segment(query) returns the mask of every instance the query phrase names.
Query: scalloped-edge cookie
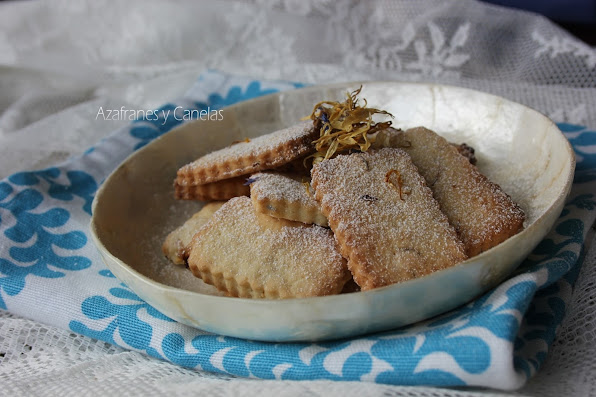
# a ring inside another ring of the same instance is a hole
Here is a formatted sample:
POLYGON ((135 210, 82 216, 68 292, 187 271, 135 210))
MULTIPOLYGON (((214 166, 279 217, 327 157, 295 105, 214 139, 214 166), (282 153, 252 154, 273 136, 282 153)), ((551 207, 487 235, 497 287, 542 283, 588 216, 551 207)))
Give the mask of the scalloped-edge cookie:
POLYGON ((255 208, 258 212, 275 217, 311 224, 315 224, 326 227, 328 224, 327 220, 321 212, 318 202, 315 200, 310 188, 310 178, 305 178, 299 175, 268 172, 253 174, 250 178, 250 197, 255 208))
POLYGON ((186 186, 175 184, 175 196, 177 199, 192 200, 208 201, 227 200, 234 197, 243 196, 248 196, 250 193, 250 188, 246 184, 247 175, 231 178, 204 184, 198 185, 186 185, 186 186))
POLYGON ((314 127, 312 121, 304 121, 288 128, 233 144, 220 150, 209 153, 182 167, 178 170, 174 185, 187 186, 194 186, 231 178, 281 166, 289 163, 309 153, 314 152, 313 140, 317 139, 319 132, 314 127))
POLYGON ((297 298, 338 294, 350 278, 350 274, 340 253, 332 233, 324 228, 276 218, 256 212, 249 197, 238 197, 230 200, 219 209, 202 229, 194 236, 190 246, 189 267, 193 274, 231 296, 254 298, 297 298))
POLYGON ((225 202, 221 201, 219 202, 210 202, 205 205, 182 225, 168 234, 162 246, 162 250, 165 256, 173 263, 179 265, 185 265, 188 254, 187 247, 191 242, 194 235, 211 217, 225 202))

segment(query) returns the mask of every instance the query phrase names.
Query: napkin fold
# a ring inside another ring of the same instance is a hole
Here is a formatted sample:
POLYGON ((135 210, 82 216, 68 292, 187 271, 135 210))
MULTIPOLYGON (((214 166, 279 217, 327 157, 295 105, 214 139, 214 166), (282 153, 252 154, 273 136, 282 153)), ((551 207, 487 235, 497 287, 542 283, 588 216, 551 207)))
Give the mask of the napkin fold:
POLYGON ((98 117, 130 118, 131 122, 79 156, 53 168, 13 174, 0 182, 0 308, 37 321, 67 329, 187 367, 244 377, 301 380, 309 379, 354 380, 404 385, 481 386, 503 389, 518 389, 540 368, 564 316, 581 264, 586 235, 596 216, 596 131, 583 126, 563 123, 557 124, 572 144, 577 156, 577 166, 572 192, 556 225, 510 279, 467 305, 430 320, 392 331, 325 343, 263 343, 210 334, 175 322, 146 303, 112 275, 105 266, 91 240, 88 229, 92 199, 99 185, 119 163, 134 151, 183 122, 189 110, 215 110, 250 98, 302 86, 295 83, 255 80, 210 70, 202 74, 183 97, 159 108, 138 113, 139 109, 98 109, 98 117))

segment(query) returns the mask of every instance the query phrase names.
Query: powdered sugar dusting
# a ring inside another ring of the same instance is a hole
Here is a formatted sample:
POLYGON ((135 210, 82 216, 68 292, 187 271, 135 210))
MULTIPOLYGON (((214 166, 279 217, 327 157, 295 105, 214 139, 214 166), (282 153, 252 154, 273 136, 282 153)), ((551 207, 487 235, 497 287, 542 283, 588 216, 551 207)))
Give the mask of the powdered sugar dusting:
POLYGON ((187 253, 186 249, 192 240, 194 235, 225 202, 212 202, 206 204, 203 208, 186 221, 167 236, 162 247, 162 249, 166 257, 173 263, 179 265, 185 264, 185 260, 187 253))
POLYGON ((321 203, 322 213, 326 215, 340 245, 343 255, 349 258, 348 264, 356 282, 365 290, 421 276, 447 267, 466 259, 462 245, 422 178, 406 153, 400 149, 382 149, 378 151, 339 156, 334 159, 322 162, 313 168, 312 175, 316 199, 321 203), (391 170, 396 170, 401 180, 385 181, 391 170), (401 185, 403 193, 401 198, 396 185, 401 185))
POLYGON ((315 225, 309 226, 298 223, 270 217, 256 212, 249 198, 239 197, 230 200, 215 214, 193 241, 189 260, 189 264, 194 273, 209 272, 215 284, 234 281, 230 287, 242 296, 243 288, 249 288, 248 296, 255 297, 284 298, 323 295, 339 293, 349 276, 344 260, 330 231, 315 225))
MULTIPOLYGON (((286 201, 292 203, 296 203, 305 206, 309 206, 318 207, 318 204, 312 195, 308 191, 306 187, 302 181, 302 177, 298 176, 268 172, 255 174, 250 177, 254 181, 251 185, 251 195, 254 195, 276 201, 286 201)), ((303 182, 311 183, 308 178, 303 182)))
POLYGON ((419 127, 394 135, 393 143, 397 145, 404 142, 408 142, 404 149, 410 156, 431 189, 440 206, 464 243, 469 256, 473 256, 498 244, 522 229, 525 216, 523 212, 499 186, 490 181, 446 140, 432 131, 425 128, 419 127))
POLYGON ((288 163, 305 154, 315 150, 311 144, 312 140, 316 139, 317 133, 311 121, 305 121, 284 129, 249 140, 235 143, 225 148, 210 153, 181 168, 178 172, 176 183, 183 186, 206 183, 233 177, 282 165, 288 163))
POLYGON ((310 178, 297 174, 283 174, 268 172, 256 174, 251 177, 251 198, 255 207, 259 212, 276 217, 297 221, 309 224, 316 224, 327 227, 328 223, 327 220, 320 210, 320 206, 314 198, 310 184, 310 178))

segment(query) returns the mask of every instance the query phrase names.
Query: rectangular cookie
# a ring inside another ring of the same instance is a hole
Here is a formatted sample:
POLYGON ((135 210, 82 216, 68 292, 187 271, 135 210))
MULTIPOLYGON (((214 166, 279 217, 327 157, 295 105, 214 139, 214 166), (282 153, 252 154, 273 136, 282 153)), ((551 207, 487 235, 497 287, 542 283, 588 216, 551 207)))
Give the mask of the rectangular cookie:
POLYGON ((315 224, 326 227, 328 224, 327 220, 320 211, 320 207, 317 201, 315 200, 310 188, 310 178, 305 178, 297 175, 266 172, 262 173, 253 174, 250 179, 250 196, 254 206, 257 211, 274 217, 297 221, 309 224, 315 224))
POLYGON ((496 184, 492 182, 478 170, 476 166, 470 162, 469 157, 462 155, 459 149, 434 132, 423 127, 419 127, 391 134, 390 142, 391 146, 400 147, 407 152, 432 191, 435 198, 453 226, 466 247, 466 253, 470 258, 497 245, 522 230, 525 217, 523 210, 496 184))
POLYGON ((293 126, 268 134, 260 136, 256 138, 234 143, 227 147, 207 154, 179 169, 175 181, 175 186, 188 186, 199 185, 249 174, 259 171, 274 168, 288 164, 314 151, 312 143, 318 136, 318 132, 314 127, 312 121, 303 121, 293 126))
MULTIPOLYGON (((370 148, 379 149, 387 147, 393 147, 407 149, 412 143, 404 138, 403 130, 390 127, 380 131, 374 135, 373 140, 374 141, 370 148)), ((477 161, 475 154, 475 149, 465 143, 458 144, 449 142, 450 144, 456 148, 459 154, 467 158, 470 163, 475 165, 477 161)))
POLYGON ((321 205, 322 213, 326 216, 340 246, 342 255, 348 259, 348 266, 356 282, 364 291, 423 276, 454 265, 466 259, 463 245, 432 195, 407 153, 400 149, 387 148, 376 151, 338 156, 315 165, 312 171, 312 185, 315 190, 315 197, 321 205))
POLYGON ((249 197, 237 197, 228 201, 194 237, 190 246, 189 267, 194 275, 232 296, 255 298, 294 298, 338 294, 350 277, 345 261, 340 254, 335 240, 330 230, 314 225, 307 225, 282 219, 275 218, 256 212, 249 197))

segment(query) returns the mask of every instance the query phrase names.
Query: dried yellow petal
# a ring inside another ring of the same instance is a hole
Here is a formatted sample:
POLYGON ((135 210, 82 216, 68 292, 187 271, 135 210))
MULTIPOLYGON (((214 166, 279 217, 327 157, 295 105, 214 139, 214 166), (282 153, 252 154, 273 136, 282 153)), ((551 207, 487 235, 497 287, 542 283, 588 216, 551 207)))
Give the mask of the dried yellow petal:
POLYGON ((366 108, 367 103, 364 99, 364 106, 359 106, 357 97, 362 90, 362 86, 348 95, 345 102, 323 101, 316 104, 309 118, 320 128, 320 137, 314 141, 316 153, 308 157, 313 159, 313 164, 330 158, 334 155, 352 150, 367 151, 375 138, 371 135, 390 126, 392 121, 377 123, 373 121, 373 115, 378 114, 394 117, 389 113, 375 108, 366 108))

